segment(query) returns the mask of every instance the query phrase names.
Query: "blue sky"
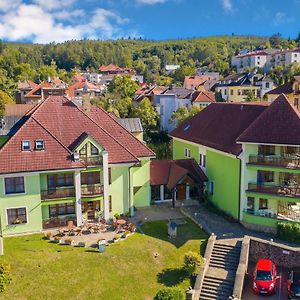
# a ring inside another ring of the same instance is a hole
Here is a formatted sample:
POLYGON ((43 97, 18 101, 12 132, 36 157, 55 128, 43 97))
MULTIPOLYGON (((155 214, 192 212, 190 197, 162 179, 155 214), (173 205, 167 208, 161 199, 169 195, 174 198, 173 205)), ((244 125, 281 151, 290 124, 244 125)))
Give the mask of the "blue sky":
POLYGON ((72 39, 114 39, 122 37, 142 37, 148 39, 171 39, 228 34, 251 34, 264 36, 279 32, 286 37, 296 37, 300 29, 300 0, 104 0, 0 0, 0 39, 12 41, 21 41, 39 43, 45 43, 54 41, 59 42, 72 39))

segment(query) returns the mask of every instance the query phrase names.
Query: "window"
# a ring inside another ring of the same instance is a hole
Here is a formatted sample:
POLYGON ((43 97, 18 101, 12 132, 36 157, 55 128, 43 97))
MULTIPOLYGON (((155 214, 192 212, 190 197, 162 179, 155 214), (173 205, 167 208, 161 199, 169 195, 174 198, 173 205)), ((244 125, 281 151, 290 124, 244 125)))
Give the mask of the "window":
POLYGON ((296 58, 297 57, 297 53, 294 53, 294 57, 296 58))
POLYGON ((206 167, 206 155, 203 155, 203 165, 201 166, 206 167))
POLYGON ((214 183, 212 180, 210 183, 210 194, 213 195, 214 193, 214 183))
POLYGON ((234 90, 232 88, 230 91, 230 95, 234 95, 234 90))
POLYGON ((87 156, 87 145, 84 145, 79 151, 80 156, 87 156))
POLYGON ((258 148, 258 153, 259 155, 263 155, 267 156, 270 155, 275 155, 275 146, 265 145, 259 145, 258 148))
POLYGON ((260 183, 269 182, 274 182, 274 172, 270 171, 258 171, 258 180, 260 183))
POLYGON ((27 219, 26 208, 24 207, 20 207, 22 208, 17 208, 7 209, 7 219, 8 225, 25 224, 27 223, 27 219))
POLYGON ((62 204, 57 204, 49 205, 49 216, 52 217, 56 217, 62 215, 76 214, 75 213, 75 205, 72 203, 60 203, 62 204))
POLYGON ((295 106, 298 110, 299 106, 299 100, 300 99, 296 98, 294 100, 294 108, 295 106))
POLYGON ((260 61, 257 61, 257 65, 260 65, 260 61))
POLYGON ((64 174, 60 174, 48 175, 47 178, 48 184, 48 188, 55 188, 59 187, 72 186, 74 185, 74 181, 73 174, 71 173, 66 173, 64 174))
POLYGON ((109 195, 109 212, 112 212, 112 197, 113 196, 109 195))
POLYGON ((22 141, 22 151, 30 151, 30 141, 22 141))
POLYGON ((202 166, 202 154, 199 154, 199 165, 202 166))
POLYGON ((266 199, 260 198, 259 201, 259 209, 268 209, 268 199, 266 199))
POLYGON ((270 83, 268 82, 266 82, 266 86, 265 84, 266 88, 268 88, 270 87, 270 83))
POLYGON ((241 95, 242 94, 240 89, 239 91, 238 89, 238 95, 241 95))
POLYGON ((10 178, 5 178, 5 194, 12 194, 25 193, 24 177, 8 177, 10 178))
POLYGON ((99 184, 100 182, 100 172, 83 172, 85 173, 81 173, 81 183, 82 185, 86 185, 99 184))
POLYGON ((253 197, 248 197, 247 200, 247 212, 249 213, 253 213, 254 211, 254 204, 255 198, 253 197))
POLYGON ((110 185, 112 183, 112 179, 111 168, 108 168, 108 172, 109 182, 110 185))
POLYGON ((186 158, 187 157, 190 158, 191 156, 190 149, 186 148, 185 148, 184 152, 185 151, 184 153, 186 158))
POLYGON ((225 88, 224 93, 224 95, 227 95, 227 90, 225 88))
POLYGON ((92 143, 91 146, 91 155, 99 155, 99 151, 98 148, 96 148, 92 143))
POLYGON ((35 149, 38 150, 44 150, 44 146, 45 146, 44 140, 36 140, 35 143, 35 149))

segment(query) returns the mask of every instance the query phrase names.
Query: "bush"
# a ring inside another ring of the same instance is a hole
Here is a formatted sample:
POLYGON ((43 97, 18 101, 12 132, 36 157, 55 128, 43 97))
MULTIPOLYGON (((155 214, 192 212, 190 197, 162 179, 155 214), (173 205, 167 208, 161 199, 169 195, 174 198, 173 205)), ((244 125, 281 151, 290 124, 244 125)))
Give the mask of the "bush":
POLYGON ((184 291, 177 287, 167 287, 160 290, 159 290, 154 298, 154 300, 185 300, 185 295, 184 291))
POLYGON ((277 233, 278 237, 284 240, 295 243, 300 244, 300 223, 282 222, 278 222, 277 225, 277 233))
POLYGON ((6 290, 12 279, 11 278, 10 273, 10 269, 11 269, 9 264, 0 264, 0 292, 2 292, 6 290))
POLYGON ((194 252, 190 251, 186 253, 184 259, 184 268, 190 276, 195 275, 197 275, 199 272, 200 267, 202 264, 202 258, 199 253, 194 252))

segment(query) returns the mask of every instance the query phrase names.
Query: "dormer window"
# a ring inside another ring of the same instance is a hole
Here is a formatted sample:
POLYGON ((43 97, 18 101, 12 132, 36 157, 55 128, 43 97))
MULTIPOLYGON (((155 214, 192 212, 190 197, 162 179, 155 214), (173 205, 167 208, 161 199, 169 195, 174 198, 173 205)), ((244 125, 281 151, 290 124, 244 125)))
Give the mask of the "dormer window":
POLYGON ((30 141, 22 141, 22 151, 30 151, 30 141))
POLYGON ((96 148, 92 143, 91 146, 91 155, 99 155, 99 151, 98 148, 96 148))
POLYGON ((38 150, 44 150, 45 146, 44 140, 36 140, 35 143, 35 149, 38 150))

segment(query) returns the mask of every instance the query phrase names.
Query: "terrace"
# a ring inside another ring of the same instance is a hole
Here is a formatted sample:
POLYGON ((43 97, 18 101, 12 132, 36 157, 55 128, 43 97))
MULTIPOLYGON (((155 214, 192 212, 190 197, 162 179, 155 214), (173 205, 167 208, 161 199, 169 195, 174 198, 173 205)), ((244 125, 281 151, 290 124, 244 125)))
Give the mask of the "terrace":
POLYGON ((294 153, 296 154, 275 155, 250 155, 248 165, 273 166, 271 167, 282 167, 292 169, 300 169, 300 154, 294 153))

